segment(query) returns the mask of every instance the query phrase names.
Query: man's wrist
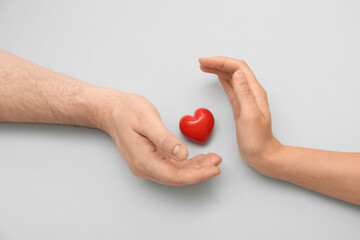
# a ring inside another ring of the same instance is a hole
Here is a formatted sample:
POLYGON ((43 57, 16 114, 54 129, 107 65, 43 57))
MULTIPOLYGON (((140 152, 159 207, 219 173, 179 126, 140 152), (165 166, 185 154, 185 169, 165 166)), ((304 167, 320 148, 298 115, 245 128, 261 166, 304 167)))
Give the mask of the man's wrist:
POLYGON ((87 122, 90 124, 90 127, 97 128, 109 133, 113 127, 114 123, 114 114, 115 110, 121 110, 123 104, 126 96, 126 93, 116 90, 97 86, 93 86, 87 90, 86 96, 88 108, 86 115, 87 122))

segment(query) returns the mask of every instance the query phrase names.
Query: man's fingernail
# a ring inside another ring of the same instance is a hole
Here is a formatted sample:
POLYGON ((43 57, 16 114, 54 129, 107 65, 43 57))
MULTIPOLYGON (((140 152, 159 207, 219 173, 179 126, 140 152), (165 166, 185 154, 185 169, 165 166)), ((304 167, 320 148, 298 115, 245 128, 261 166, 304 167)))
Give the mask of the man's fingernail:
POLYGON ((179 144, 175 146, 172 153, 175 159, 180 160, 182 160, 186 158, 187 156, 187 152, 185 147, 179 144))
POLYGON ((245 82, 245 78, 244 74, 240 71, 236 71, 234 74, 234 79, 236 83, 240 83, 245 82))
POLYGON ((180 149, 180 145, 176 145, 173 150, 173 154, 176 155, 177 151, 178 153, 180 149))

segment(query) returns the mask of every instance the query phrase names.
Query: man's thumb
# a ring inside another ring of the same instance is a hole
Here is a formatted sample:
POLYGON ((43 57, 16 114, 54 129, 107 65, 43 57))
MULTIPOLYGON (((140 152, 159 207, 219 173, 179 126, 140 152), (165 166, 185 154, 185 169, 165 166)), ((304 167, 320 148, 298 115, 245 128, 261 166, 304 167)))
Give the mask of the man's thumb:
POLYGON ((148 137, 159 150, 170 157, 171 157, 177 160, 183 160, 187 158, 188 156, 188 151, 186 147, 178 138, 168 131, 164 125, 160 122, 157 122, 154 127, 153 125, 148 131, 148 133, 146 137, 148 137))

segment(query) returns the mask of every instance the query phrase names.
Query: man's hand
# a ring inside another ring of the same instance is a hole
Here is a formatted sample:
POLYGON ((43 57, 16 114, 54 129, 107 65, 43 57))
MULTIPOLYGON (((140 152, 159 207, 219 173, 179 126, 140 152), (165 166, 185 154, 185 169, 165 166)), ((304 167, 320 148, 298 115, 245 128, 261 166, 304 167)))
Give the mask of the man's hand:
POLYGON ((180 185, 191 184, 204 181, 220 174, 220 169, 216 166, 221 163, 221 157, 213 153, 199 155, 191 159, 187 159, 188 155, 188 151, 184 144, 176 137, 168 131, 161 121, 160 116, 156 108, 146 99, 141 95, 123 93, 109 89, 104 89, 103 96, 107 96, 106 98, 108 113, 106 114, 107 118, 104 125, 104 130, 108 132, 115 142, 121 154, 128 164, 133 173, 137 176, 146 178, 162 184, 179 186, 180 185))
POLYGON ((238 145, 242 157, 248 164, 261 173, 268 175, 272 175, 273 161, 278 151, 282 146, 278 140, 273 136, 271 128, 271 118, 267 96, 266 92, 257 80, 255 76, 248 66, 244 61, 225 57, 212 57, 210 58, 200 58, 200 67, 202 71, 209 73, 213 73, 217 75, 232 105, 236 124, 238 145))
POLYGON ((221 173, 217 165, 221 163, 221 158, 215 154, 199 155, 187 161, 188 151, 182 142, 169 132, 161 122, 159 113, 153 105, 143 97, 135 94, 128 94, 120 91, 98 87, 68 76, 47 69, 0 49, 0 121, 13 122, 24 122, 75 125, 102 129, 112 136, 121 154, 135 175, 153 180, 162 184, 179 185, 189 184, 204 181, 221 173))

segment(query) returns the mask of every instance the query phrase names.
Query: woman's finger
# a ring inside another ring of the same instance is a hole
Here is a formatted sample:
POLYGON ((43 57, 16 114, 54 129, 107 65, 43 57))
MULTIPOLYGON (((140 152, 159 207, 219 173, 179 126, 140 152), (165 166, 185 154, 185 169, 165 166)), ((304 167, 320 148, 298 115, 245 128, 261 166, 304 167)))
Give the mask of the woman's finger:
POLYGON ((220 71, 224 71, 230 73, 232 73, 238 70, 242 71, 246 77, 248 84, 252 91, 255 98, 255 100, 258 105, 260 109, 264 114, 264 116, 269 116, 270 114, 268 101, 266 92, 257 80, 254 74, 245 61, 232 58, 226 57, 217 56, 217 57, 202 58, 199 60, 201 64, 209 68, 214 68, 220 71))
POLYGON ((252 90, 249 85, 245 75, 242 71, 237 71, 233 74, 232 83, 233 89, 236 96, 238 100, 240 108, 240 117, 244 116, 245 117, 255 117, 260 115, 261 113, 255 100, 252 90))

